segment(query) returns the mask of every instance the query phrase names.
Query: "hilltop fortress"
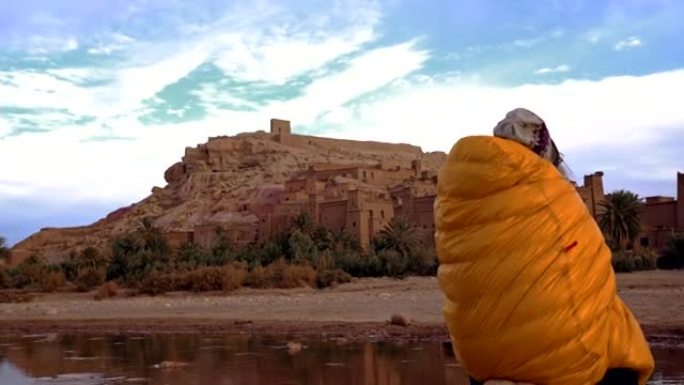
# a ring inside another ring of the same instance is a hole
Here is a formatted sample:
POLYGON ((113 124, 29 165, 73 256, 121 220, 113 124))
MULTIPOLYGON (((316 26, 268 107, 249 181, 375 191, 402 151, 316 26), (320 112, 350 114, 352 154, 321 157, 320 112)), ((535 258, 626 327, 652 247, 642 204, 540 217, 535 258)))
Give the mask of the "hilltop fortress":
MULTIPOLYGON (((141 201, 113 212, 91 225, 73 228, 46 228, 17 244, 12 251, 11 264, 15 264, 32 254, 40 255, 51 261, 60 261, 71 251, 94 245, 107 250, 112 239, 133 229, 143 217, 152 217, 169 242, 176 247, 188 241, 210 248, 221 235, 239 246, 270 238, 288 227, 292 218, 303 212, 308 213, 315 223, 337 233, 345 231, 366 249, 374 236, 396 217, 402 217, 415 224, 421 231, 424 244, 432 245, 434 230, 433 206, 439 169, 446 159, 444 152, 425 153, 418 147, 413 145, 335 139, 293 134, 289 120, 271 119, 270 132, 262 131, 210 138, 206 143, 186 148, 182 160, 168 168, 164 175, 167 186, 152 188, 152 194, 141 201)), ((684 174, 678 174, 678 199, 657 197, 646 200, 645 231, 639 242, 645 246, 662 247, 671 232, 684 229, 684 174)), ((601 171, 586 176, 578 191, 592 215, 599 214, 605 195, 601 171)))
MULTIPOLYGON (((356 163, 312 162, 303 170, 295 172, 281 184, 256 185, 245 194, 238 197, 229 213, 231 217, 238 220, 229 220, 224 216, 219 216, 191 229, 166 232, 167 239, 175 246, 191 241, 207 247, 213 245, 219 233, 238 246, 269 238, 288 228, 291 219, 303 212, 308 213, 315 223, 337 233, 346 232, 359 242, 363 247, 367 247, 371 239, 396 216, 401 216, 418 225, 424 232, 424 241, 430 243, 434 226, 432 206, 434 199, 438 167, 424 170, 421 165, 422 152, 418 147, 402 144, 341 140, 291 134, 290 121, 272 119, 270 137, 274 141, 285 146, 306 149, 311 147, 340 151, 351 149, 368 153, 385 154, 399 153, 410 159, 410 163, 390 159, 367 163, 356 163)), ((185 154, 195 156, 204 150, 200 147, 185 154)))

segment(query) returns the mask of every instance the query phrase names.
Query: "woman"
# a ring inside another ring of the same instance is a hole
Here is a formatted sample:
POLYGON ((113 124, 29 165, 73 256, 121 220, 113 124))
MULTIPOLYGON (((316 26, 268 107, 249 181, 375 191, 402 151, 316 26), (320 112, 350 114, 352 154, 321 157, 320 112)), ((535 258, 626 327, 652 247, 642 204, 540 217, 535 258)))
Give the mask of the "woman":
POLYGON ((654 368, 653 358, 640 327, 632 314, 617 295, 615 276, 611 266, 611 253, 600 230, 573 185, 564 177, 562 158, 542 119, 526 109, 514 109, 494 128, 494 136, 476 136, 463 138, 454 145, 440 174, 435 205, 436 243, 440 264, 438 278, 446 299, 444 313, 456 354, 474 385, 498 380, 545 385, 646 384, 654 368))

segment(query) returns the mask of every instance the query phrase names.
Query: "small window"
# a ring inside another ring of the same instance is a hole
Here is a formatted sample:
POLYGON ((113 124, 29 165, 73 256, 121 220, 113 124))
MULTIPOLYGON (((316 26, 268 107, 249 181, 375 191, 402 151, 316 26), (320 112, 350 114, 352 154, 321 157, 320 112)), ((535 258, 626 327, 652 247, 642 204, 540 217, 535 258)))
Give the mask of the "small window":
POLYGON ((640 245, 643 247, 649 247, 650 243, 650 239, 647 237, 642 237, 640 240, 640 245))
POLYGON ((354 227, 356 227, 356 222, 353 222, 352 225, 354 227))
POLYGON ((369 214, 370 218, 373 218, 373 210, 369 210, 369 214))
POLYGON ((385 214, 384 210, 381 210, 381 218, 385 219, 383 218, 385 218, 385 214))

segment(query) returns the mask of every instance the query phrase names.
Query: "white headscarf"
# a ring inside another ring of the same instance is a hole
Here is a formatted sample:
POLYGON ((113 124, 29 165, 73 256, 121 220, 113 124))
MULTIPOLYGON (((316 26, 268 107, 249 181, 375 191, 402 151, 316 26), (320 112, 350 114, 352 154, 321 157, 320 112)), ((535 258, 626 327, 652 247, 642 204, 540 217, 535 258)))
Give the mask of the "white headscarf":
POLYGON ((498 123, 494 129, 494 135, 498 137, 514 140, 522 144, 557 167, 561 166, 562 158, 554 142, 551 138, 544 121, 538 116, 529 110, 522 108, 516 108, 506 114, 506 117, 498 123))

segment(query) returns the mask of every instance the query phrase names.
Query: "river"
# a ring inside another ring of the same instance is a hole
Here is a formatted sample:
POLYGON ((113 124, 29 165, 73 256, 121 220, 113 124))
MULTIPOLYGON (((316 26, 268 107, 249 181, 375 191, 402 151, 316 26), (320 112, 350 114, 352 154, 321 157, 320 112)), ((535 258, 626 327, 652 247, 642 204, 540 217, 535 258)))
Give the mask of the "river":
MULTIPOLYGON (((370 342, 359 344, 319 341, 302 341, 301 346, 285 340, 245 336, 176 335, 110 336, 58 335, 41 335, 0 337, 0 385, 108 385, 131 384, 172 385, 361 385, 464 385, 465 377, 448 350, 439 342, 392 343, 370 342)), ((658 365, 651 384, 684 384, 684 348, 653 347, 658 365)))

